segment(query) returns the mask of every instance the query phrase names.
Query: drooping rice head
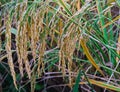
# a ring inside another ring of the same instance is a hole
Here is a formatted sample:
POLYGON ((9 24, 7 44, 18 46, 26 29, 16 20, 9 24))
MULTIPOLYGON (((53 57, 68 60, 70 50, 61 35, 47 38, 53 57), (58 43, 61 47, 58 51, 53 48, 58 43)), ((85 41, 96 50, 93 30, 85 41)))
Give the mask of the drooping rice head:
POLYGON ((14 84, 17 90, 16 77, 16 73, 15 73, 13 61, 12 56, 11 43, 11 21, 9 15, 6 21, 5 19, 6 23, 5 21, 6 25, 6 34, 5 32, 6 38, 6 49, 8 60, 8 66, 9 64, 11 74, 13 78, 14 84))

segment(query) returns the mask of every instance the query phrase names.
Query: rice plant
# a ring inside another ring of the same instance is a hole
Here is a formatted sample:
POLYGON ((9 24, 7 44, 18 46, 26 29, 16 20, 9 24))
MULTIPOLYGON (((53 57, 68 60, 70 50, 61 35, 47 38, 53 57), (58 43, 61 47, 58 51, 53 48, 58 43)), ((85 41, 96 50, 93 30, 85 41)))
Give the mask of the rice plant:
POLYGON ((0 91, 6 92, 10 90, 13 92, 76 92, 120 92, 120 83, 119 79, 120 71, 119 65, 120 61, 120 45, 119 47, 120 39, 120 1, 118 0, 1 0, 0 3, 0 74, 3 81, 0 80, 0 91), (7 86, 10 85, 10 87, 7 86))

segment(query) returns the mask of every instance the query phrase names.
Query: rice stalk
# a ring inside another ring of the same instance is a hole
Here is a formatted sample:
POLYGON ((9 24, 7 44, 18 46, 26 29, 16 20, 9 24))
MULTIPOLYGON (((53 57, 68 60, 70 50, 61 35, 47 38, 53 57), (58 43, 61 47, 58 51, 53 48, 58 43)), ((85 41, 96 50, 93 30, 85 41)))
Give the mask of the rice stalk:
POLYGON ((0 35, 0 52, 2 48, 2 45, 1 34, 0 35))
MULTIPOLYGON (((117 54, 120 55, 120 33, 119 33, 117 46, 117 54)), ((117 58, 116 56, 116 62, 120 61, 119 60, 118 56, 117 58)))
POLYGON ((31 75, 31 92, 35 92, 35 88, 36 76, 36 72, 34 70, 31 75))
MULTIPOLYGON (((0 49, 1 47, 0 52, 2 48, 2 38, 1 40, 2 31, 0 30, 0 49)), ((0 16, 0 28, 2 27, 1 18, 0 16)))

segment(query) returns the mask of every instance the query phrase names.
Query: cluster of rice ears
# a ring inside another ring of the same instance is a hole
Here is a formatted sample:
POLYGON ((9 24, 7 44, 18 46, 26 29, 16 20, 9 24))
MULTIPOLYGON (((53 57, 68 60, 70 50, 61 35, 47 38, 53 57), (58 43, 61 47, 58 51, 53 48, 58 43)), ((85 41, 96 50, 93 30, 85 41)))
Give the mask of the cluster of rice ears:
MULTIPOLYGON (((75 79, 74 75, 79 74, 79 70, 84 71, 88 78, 88 80, 85 78, 81 78, 81 82, 78 84, 85 84, 89 83, 105 88, 116 91, 120 91, 120 88, 111 83, 117 82, 114 79, 119 79, 118 75, 120 74, 118 64, 119 66, 120 50, 119 52, 120 46, 119 47, 120 39, 119 30, 114 30, 113 27, 114 26, 119 29, 120 25, 116 22, 120 17, 120 15, 113 17, 111 13, 111 8, 115 5, 110 5, 108 6, 104 0, 46 0, 35 0, 31 1, 27 0, 19 1, 12 1, 8 4, 2 5, 2 7, 6 7, 11 8, 6 11, 6 15, 4 20, 6 31, 5 30, 6 38, 6 50, 7 54, 8 62, 13 79, 15 87, 17 88, 16 79, 16 74, 14 69, 13 58, 12 60, 11 38, 12 34, 11 29, 13 27, 12 23, 14 22, 16 31, 15 37, 16 43, 16 50, 19 66, 19 70, 22 78, 26 72, 30 80, 31 78, 31 85, 34 89, 35 83, 35 79, 36 75, 39 77, 44 73, 46 68, 45 65, 46 63, 44 58, 47 52, 48 55, 52 51, 57 47, 59 60, 55 63, 54 63, 52 67, 56 64, 58 65, 58 71, 61 71, 64 78, 68 73, 69 85, 71 88, 75 83, 75 79), (93 78, 98 76, 96 75, 103 76, 103 79, 109 79, 109 81, 105 80, 103 81, 100 76, 98 81, 93 78), (31 63, 27 55, 32 55, 34 61, 31 63), (112 64, 112 67, 107 67, 108 63, 112 64), (112 77, 113 78, 113 82, 111 82, 112 77), (79 52, 82 55, 78 55, 79 52), (92 73, 89 71, 94 71, 92 73), (90 75, 93 76, 93 77, 88 76, 90 75), (86 58, 81 57, 85 56, 86 58)), ((119 7, 119 3, 114 1, 118 7, 119 7)), ((0 47, 1 45, 1 39, 0 41, 0 47)), ((2 62, 2 56, 0 59, 2 62)), ((83 74, 81 77, 85 77, 83 74)), ((35 91, 32 88, 32 92, 35 91)), ((0 34, 2 34, 2 30, 0 34)))

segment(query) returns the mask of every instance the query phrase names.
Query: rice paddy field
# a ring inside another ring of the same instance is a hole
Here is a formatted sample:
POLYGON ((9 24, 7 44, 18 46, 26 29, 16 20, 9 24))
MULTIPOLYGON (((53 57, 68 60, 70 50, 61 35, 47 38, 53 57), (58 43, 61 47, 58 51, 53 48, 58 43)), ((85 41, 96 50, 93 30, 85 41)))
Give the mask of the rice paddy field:
POLYGON ((0 92, 120 92, 120 0, 0 0, 0 92))

